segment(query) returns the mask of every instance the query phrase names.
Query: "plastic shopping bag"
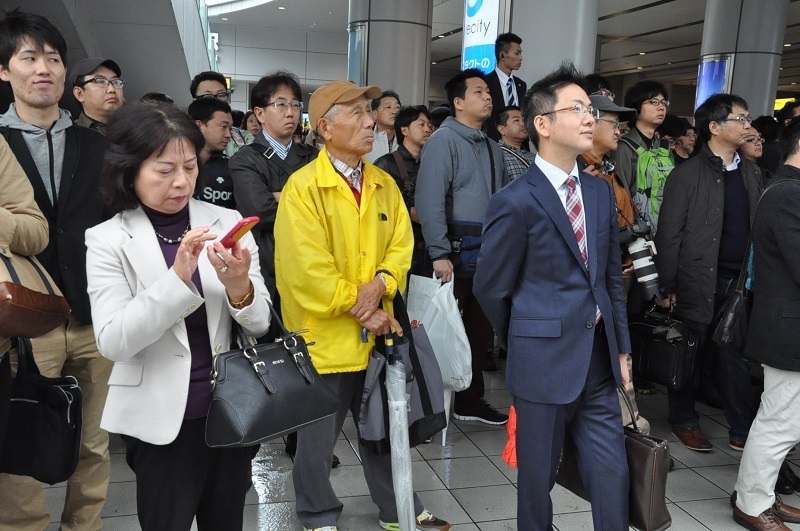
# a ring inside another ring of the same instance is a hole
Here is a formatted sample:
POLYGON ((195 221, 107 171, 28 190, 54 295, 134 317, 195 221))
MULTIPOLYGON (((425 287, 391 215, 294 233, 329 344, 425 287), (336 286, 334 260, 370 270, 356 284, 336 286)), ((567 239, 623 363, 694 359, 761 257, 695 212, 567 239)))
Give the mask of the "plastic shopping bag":
POLYGON ((463 323, 453 291, 453 281, 443 284, 439 279, 410 275, 407 309, 410 319, 424 325, 442 373, 443 384, 445 388, 460 391, 469 387, 472 378, 471 351, 463 323))

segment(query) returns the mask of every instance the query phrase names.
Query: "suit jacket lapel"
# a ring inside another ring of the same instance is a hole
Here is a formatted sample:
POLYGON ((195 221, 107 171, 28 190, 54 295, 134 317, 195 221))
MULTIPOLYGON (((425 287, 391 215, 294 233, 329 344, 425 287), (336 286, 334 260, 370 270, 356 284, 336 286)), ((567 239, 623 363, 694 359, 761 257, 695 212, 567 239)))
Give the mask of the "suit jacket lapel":
POLYGON ((548 214, 563 237, 575 258, 578 262, 583 270, 585 271, 584 261, 579 247, 575 233, 572 228, 568 215, 556 191, 541 170, 534 163, 527 175, 528 183, 532 184, 532 194, 548 214))
POLYGON ((589 272, 590 280, 594 283, 597 270, 597 242, 598 220, 599 207, 598 202, 598 195, 596 187, 596 180, 585 174, 581 174, 580 179, 585 218, 588 257, 589 263, 589 272))

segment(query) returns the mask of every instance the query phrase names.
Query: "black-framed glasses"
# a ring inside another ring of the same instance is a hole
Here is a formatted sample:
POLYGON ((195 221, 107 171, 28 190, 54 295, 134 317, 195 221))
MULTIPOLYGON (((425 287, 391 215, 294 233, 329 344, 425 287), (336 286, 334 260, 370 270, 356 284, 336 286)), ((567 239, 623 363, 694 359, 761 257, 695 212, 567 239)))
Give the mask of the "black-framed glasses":
POLYGON ((291 108, 294 110, 301 111, 303 110, 304 106, 303 102, 295 101, 291 102, 279 101, 274 102, 270 102, 265 105, 265 107, 271 106, 280 111, 284 112, 291 108))
POLYGON ((752 143, 756 145, 762 145, 766 142, 765 141, 762 137, 755 137, 747 140, 747 142, 752 143))
POLYGON ((615 93, 607 89, 601 89, 592 93, 591 95, 602 96, 609 98, 612 100, 616 99, 615 98, 615 93))
POLYGON ((218 92, 214 93, 200 94, 196 97, 201 98, 213 98, 217 99, 221 101, 228 101, 229 98, 233 91, 231 90, 226 90, 218 92))
POLYGON ((664 99, 658 100, 660 99, 652 98, 654 99, 645 100, 644 103, 648 103, 654 106, 660 106, 669 107, 670 103, 669 100, 664 99))
POLYGON ((613 120, 601 118, 597 118, 596 121, 601 121, 609 123, 612 125, 613 129, 618 130, 620 129, 620 124, 619 120, 613 120))
POLYGON ((588 114, 596 120, 600 119, 600 110, 595 108, 591 105, 587 106, 579 103, 572 106, 554 110, 540 114, 544 116, 559 112, 568 111, 572 112, 582 117, 584 114, 588 114))
POLYGON ((81 81, 77 86, 82 87, 89 83, 93 83, 100 87, 105 89, 111 84, 114 88, 119 89, 123 88, 124 84, 124 80, 120 79, 121 78, 108 79, 104 77, 97 76, 81 81))
POLYGON ((723 121, 737 121, 742 125, 748 124, 752 123, 753 119, 751 116, 747 115, 737 115, 739 116, 725 118, 723 121))

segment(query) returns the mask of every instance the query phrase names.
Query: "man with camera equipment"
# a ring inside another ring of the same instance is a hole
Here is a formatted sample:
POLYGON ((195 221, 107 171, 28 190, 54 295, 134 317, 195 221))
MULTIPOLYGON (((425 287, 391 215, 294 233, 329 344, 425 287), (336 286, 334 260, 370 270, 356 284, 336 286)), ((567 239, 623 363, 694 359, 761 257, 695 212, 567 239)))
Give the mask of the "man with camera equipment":
MULTIPOLYGON (((698 334, 698 357, 694 367, 695 375, 702 364, 703 347, 715 314, 735 288, 744 258, 755 209, 762 191, 760 170, 754 163, 740 158, 736 151, 751 135, 747 103, 739 96, 717 93, 704 102, 695 112, 695 122, 701 147, 699 153, 672 171, 666 183, 655 242, 659 252, 655 259, 658 273, 669 295, 661 304, 673 307, 684 325, 698 334)), ((749 365, 734 351, 718 347, 710 350, 717 355, 724 411, 729 425, 730 448, 739 451, 743 449, 753 417, 753 394, 749 365)), ((668 389, 669 421, 677 438, 687 448, 698 451, 712 451, 712 446, 700 428, 692 385, 682 391, 668 389)))
MULTIPOLYGON (((619 128, 620 120, 628 121, 636 112, 632 109, 618 106, 606 96, 594 95, 589 97, 593 107, 599 111, 601 117, 596 120, 593 133, 593 145, 591 150, 577 157, 578 168, 587 173, 603 178, 611 184, 615 196, 620 230, 620 243, 622 258, 623 276, 626 294, 634 271, 634 265, 629 248, 633 245, 636 253, 646 252, 649 259, 649 225, 636 214, 634 204, 626 186, 617 175, 610 154, 617 149, 620 136, 619 128), (639 240, 645 242, 639 246, 639 240)), ((633 407, 636 423, 642 433, 649 434, 650 430, 649 422, 640 416, 635 399, 636 392, 632 386, 626 390, 633 407)), ((651 258, 649 265, 644 264, 645 260, 639 259, 635 264, 641 266, 635 270, 638 274, 648 278, 644 281, 647 285, 654 282, 658 283, 657 278, 653 280, 639 272, 653 266, 651 258)), ((624 426, 633 423, 624 401, 621 405, 624 426)), ((627 360, 629 373, 632 373, 632 362, 629 354, 627 360)))

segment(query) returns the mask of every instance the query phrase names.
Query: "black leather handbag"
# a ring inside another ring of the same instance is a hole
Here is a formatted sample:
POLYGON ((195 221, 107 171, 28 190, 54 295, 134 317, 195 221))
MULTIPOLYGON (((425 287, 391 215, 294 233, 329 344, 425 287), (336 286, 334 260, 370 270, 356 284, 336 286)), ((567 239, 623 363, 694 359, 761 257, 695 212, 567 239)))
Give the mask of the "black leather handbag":
POLYGON ((206 443, 211 447, 241 447, 253 445, 288 434, 336 413, 339 408, 339 400, 333 391, 319 375, 313 365, 303 337, 297 332, 288 332, 270 304, 271 315, 281 336, 273 342, 265 344, 254 344, 237 323, 235 329, 242 348, 217 355, 214 359, 211 377, 212 397, 206 423, 206 443))
POLYGON ((33 356, 30 340, 26 338, 12 338, 18 354, 18 368, 12 384, 10 401, 8 405, 7 434, 0 455, 0 472, 30 477, 51 485, 67 480, 74 472, 77 466, 80 450, 82 422, 82 394, 76 379, 71 376, 52 378, 41 376, 33 356))
POLYGON ((630 324, 631 338, 635 345, 633 360, 634 373, 640 378, 678 390, 685 389, 693 385, 693 372, 698 349, 698 338, 696 333, 679 320, 673 317, 671 313, 664 313, 655 308, 647 312, 640 318, 630 324))
MULTIPOLYGON (((632 427, 625 427, 625 444, 629 477, 629 524, 640 531, 659 531, 669 528, 671 524, 671 517, 666 505, 666 486, 669 469, 669 450, 667 441, 659 438, 640 433, 634 419, 632 427)), ((578 448, 568 433, 565 438, 559 469, 556 478, 557 483, 582 498, 591 502, 584 486, 578 467, 578 448)), ((620 390, 619 396, 623 396, 633 419, 633 409, 625 390, 620 390)))

